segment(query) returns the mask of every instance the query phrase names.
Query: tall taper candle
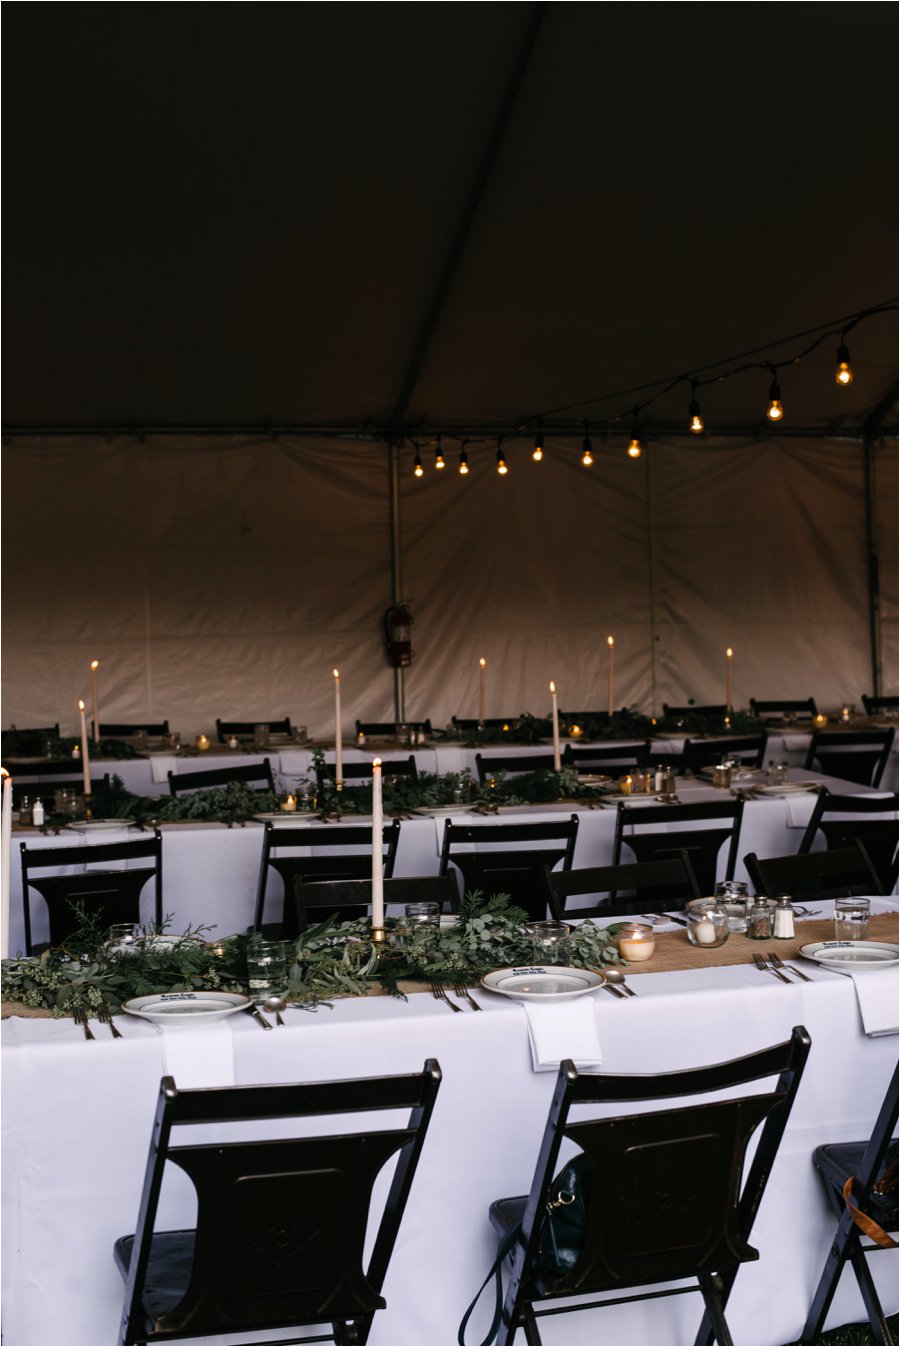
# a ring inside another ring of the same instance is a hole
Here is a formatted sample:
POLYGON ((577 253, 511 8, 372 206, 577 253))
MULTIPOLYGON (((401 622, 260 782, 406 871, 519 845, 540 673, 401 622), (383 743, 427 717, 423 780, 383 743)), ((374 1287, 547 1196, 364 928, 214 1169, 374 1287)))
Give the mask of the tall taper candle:
POLYGON ((91 795, 91 788, 90 765, 85 714, 85 702, 79 698, 78 705, 80 716, 81 739, 82 755, 83 781, 84 793, 88 803, 91 795))
POLYGON ((337 788, 342 788, 343 784, 342 733, 341 722, 341 690, 339 669, 333 669, 335 700, 335 782, 337 788))
POLYGON ((91 672, 92 704, 93 737, 95 742, 99 743, 100 739, 100 713, 98 700, 97 681, 97 676, 96 672, 99 666, 99 661, 95 659, 91 661, 90 668, 91 672))
POLYGON ((373 763, 372 792, 372 926, 373 930, 381 930, 384 926, 383 870, 383 818, 382 795, 382 763, 380 758, 376 758, 373 763))
POLYGON ((479 664, 479 725, 483 726, 485 722, 486 706, 486 660, 480 657, 479 664))
POLYGON ((0 824, 0 883, 3 892, 0 898, 0 957, 6 959, 9 955, 9 927, 11 874, 12 778, 4 767, 2 771, 2 820, 0 824))
POLYGON ((726 648, 726 714, 731 715, 733 704, 733 651, 731 647, 726 648))
POLYGON ((614 710, 614 657, 615 641, 613 636, 609 635, 607 639, 609 656, 608 663, 608 713, 611 718, 614 710))
POLYGON ((553 750, 554 768, 557 772, 561 770, 560 741, 558 699, 555 682, 551 680, 549 687, 551 695, 552 711, 553 750))

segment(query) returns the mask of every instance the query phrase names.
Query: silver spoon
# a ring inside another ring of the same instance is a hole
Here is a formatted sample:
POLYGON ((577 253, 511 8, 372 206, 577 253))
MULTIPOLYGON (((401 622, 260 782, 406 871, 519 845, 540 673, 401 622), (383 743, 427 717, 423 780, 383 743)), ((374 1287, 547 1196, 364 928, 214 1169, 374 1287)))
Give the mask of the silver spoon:
POLYGON ((631 987, 626 984, 626 980, 624 975, 618 968, 608 968, 603 970, 603 975, 606 982, 621 990, 625 994, 629 996, 635 996, 636 994, 631 987))
POLYGON ((272 995, 264 999, 262 1003, 263 1008, 275 1014, 276 1023, 280 1026, 284 1027, 284 1021, 281 1016, 280 1011, 285 1008, 288 998, 286 993, 281 995, 272 995))

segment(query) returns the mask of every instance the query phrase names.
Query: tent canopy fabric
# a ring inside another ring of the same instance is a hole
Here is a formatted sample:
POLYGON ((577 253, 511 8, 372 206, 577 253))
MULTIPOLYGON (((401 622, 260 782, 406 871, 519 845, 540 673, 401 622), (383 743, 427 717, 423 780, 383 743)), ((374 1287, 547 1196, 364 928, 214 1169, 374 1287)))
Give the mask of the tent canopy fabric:
POLYGON ((89 659, 101 658, 104 719, 168 718, 185 733, 210 728, 213 719, 289 715, 318 734, 329 728, 332 666, 343 668, 346 719, 393 719, 395 684, 381 642, 381 618, 393 597, 413 603, 415 660, 405 680, 407 716, 473 714, 478 656, 489 659, 490 714, 544 713, 550 676, 569 707, 604 706, 606 634, 617 635, 617 700, 658 711, 663 701, 721 702, 726 644, 736 649, 735 698, 815 695, 826 706, 873 690, 873 630, 886 692, 896 689, 896 196, 896 7, 885 4, 559 4, 13 5, 5 12, 7 131, 3 721, 71 728, 89 659), (707 436, 687 437, 688 381, 656 394, 680 374, 697 374, 707 436), (835 353, 844 323, 874 308, 847 336, 855 378, 847 389, 834 383, 835 353), (623 455, 634 406, 648 450, 637 463, 623 455), (774 364, 786 413, 777 429, 764 416, 774 364), (431 471, 431 436, 443 431, 450 472, 431 471), (543 464, 527 458, 540 421, 548 434, 543 464), (493 472, 497 435, 511 460, 506 479, 493 472), (594 468, 578 460, 585 423, 593 437, 594 468), (420 481, 410 475, 417 441, 429 470, 420 481), (467 437, 472 474, 452 471, 467 437), (872 604, 873 557, 880 564, 880 607, 872 604))

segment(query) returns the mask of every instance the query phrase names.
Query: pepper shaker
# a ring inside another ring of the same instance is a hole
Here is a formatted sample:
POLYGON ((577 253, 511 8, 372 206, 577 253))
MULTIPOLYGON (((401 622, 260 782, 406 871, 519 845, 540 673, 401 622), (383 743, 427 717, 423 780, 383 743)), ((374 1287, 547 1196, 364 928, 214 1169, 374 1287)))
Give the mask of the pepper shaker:
POLYGON ((764 940, 771 938, 771 919, 768 904, 765 898, 755 898, 748 915, 746 936, 751 939, 764 940))

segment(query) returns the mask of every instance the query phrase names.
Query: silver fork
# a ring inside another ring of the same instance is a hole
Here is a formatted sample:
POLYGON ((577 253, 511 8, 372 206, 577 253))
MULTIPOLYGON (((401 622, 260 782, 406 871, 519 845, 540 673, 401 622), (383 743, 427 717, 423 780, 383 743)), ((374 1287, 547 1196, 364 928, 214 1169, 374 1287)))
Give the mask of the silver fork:
POLYGON ((89 1026, 88 1020, 83 1010, 76 1005, 73 1009, 73 1016, 76 1024, 81 1025, 86 1040, 94 1040, 94 1036, 89 1026))
POLYGON ((477 1011, 481 1011, 482 1007, 470 994, 468 988, 461 984, 454 984, 454 992, 457 997, 464 998, 466 1002, 470 1005, 473 1010, 477 1011))
POLYGON ((431 978, 431 985, 433 998, 443 1001, 449 1006, 451 1010, 457 1013, 461 1013, 461 1007, 450 1000, 443 985, 439 983, 437 979, 431 978))
POLYGON ((791 985, 790 980, 781 972, 776 968, 769 966, 761 952, 755 952, 753 955, 753 960, 756 967, 760 970, 774 975, 787 985, 791 985))
POLYGON ((122 1039, 124 1037, 117 1028, 114 1023, 110 1012, 105 1008, 98 1013, 98 1018, 101 1023, 106 1024, 114 1038, 122 1039))
POLYGON ((803 981, 810 983, 814 981, 799 969, 790 964, 785 964, 777 953, 770 953, 769 960, 775 970, 783 970, 794 974, 803 981))

